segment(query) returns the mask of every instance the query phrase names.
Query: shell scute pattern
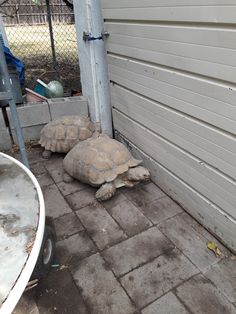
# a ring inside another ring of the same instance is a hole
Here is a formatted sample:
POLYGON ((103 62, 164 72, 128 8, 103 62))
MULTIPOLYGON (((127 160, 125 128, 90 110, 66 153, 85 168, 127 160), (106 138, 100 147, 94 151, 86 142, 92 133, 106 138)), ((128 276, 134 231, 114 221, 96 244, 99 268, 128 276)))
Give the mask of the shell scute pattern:
POLYGON ((42 147, 49 151, 53 152, 66 153, 72 149, 79 141, 83 141, 92 136, 95 131, 95 125, 91 122, 89 118, 85 117, 75 116, 65 116, 50 122, 42 129, 41 134, 40 143, 42 147))
POLYGON ((67 155, 64 160, 64 167, 68 174, 81 181, 96 186, 98 186, 106 182, 111 182, 116 179, 117 176, 128 171, 129 167, 134 167, 140 164, 141 161, 134 159, 126 147, 117 141, 109 138, 108 136, 101 135, 97 138, 91 138, 76 145, 67 155))
POLYGON ((66 130, 64 126, 62 125, 58 125, 57 128, 57 130, 53 130, 54 132, 55 140, 62 140, 66 138, 66 130))

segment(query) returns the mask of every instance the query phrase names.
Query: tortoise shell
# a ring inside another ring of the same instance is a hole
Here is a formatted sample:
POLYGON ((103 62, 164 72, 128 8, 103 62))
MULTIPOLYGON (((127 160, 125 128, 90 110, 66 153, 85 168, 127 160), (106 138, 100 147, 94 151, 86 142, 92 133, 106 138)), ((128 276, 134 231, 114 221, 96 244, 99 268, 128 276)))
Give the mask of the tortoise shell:
POLYGON ((93 186, 99 186, 106 182, 111 182, 116 179, 118 175, 126 172, 130 167, 134 167, 140 164, 142 161, 134 159, 128 149, 121 143, 116 140, 112 139, 105 135, 100 135, 95 138, 91 138, 77 144, 66 156, 63 162, 65 171, 71 176, 81 181, 89 184, 93 186))
POLYGON ((79 142, 85 140, 93 135, 95 131, 95 125, 91 122, 89 118, 85 117, 77 116, 64 116, 48 123, 41 131, 40 143, 43 148, 52 152, 65 153, 69 151, 79 142))

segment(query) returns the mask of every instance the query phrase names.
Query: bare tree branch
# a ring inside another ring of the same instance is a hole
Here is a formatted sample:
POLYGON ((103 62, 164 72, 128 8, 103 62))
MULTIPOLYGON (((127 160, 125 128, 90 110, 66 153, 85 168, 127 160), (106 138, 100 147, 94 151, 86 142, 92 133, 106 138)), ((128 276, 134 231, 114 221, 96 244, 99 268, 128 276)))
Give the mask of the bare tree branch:
POLYGON ((0 9, 0 14, 7 17, 14 18, 15 16, 16 15, 12 15, 5 12, 1 10, 0 9))
MULTIPOLYGON (((64 3, 72 10, 73 10, 73 2, 68 0, 63 0, 64 3)), ((5 0, 7 1, 9 0, 5 0)))
POLYGON ((10 0, 5 0, 1 2, 0 5, 1 6, 8 2, 10 0))
POLYGON ((15 14, 10 14, 6 12, 6 10, 3 11, 4 7, 4 3, 5 4, 10 0, 5 0, 1 2, 0 5, 1 10, 0 8, 0 14, 1 14, 8 17, 13 18, 14 18, 17 13, 17 9, 15 12, 15 14))

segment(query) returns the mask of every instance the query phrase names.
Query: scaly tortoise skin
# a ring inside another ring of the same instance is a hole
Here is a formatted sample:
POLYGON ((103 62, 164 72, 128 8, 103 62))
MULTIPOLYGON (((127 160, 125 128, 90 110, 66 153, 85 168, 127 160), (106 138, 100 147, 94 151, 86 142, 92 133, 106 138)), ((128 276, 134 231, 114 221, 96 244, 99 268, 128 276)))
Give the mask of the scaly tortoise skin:
POLYGON ((76 144, 93 136, 95 129, 95 125, 91 122, 89 118, 85 117, 77 116, 64 116, 48 123, 41 131, 40 144, 45 150, 43 154, 43 158, 49 158, 52 152, 64 153, 68 153, 76 144))
POLYGON ((64 182, 70 182, 74 178, 80 181, 92 185, 90 186, 100 187, 96 194, 96 198, 99 200, 107 200, 115 194, 117 188, 124 186, 131 187, 143 180, 144 181, 149 180, 150 174, 146 168, 139 166, 142 161, 133 158, 128 149, 121 143, 104 135, 100 135, 95 138, 91 138, 77 144, 66 156, 63 162, 65 172, 64 177, 64 182))

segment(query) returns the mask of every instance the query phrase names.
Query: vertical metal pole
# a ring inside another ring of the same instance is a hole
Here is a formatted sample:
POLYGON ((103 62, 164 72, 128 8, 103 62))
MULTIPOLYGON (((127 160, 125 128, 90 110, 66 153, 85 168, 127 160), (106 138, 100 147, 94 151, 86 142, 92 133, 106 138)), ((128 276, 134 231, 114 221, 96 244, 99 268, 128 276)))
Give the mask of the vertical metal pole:
POLYGON ((2 16, 0 13, 0 31, 2 35, 4 43, 5 46, 9 48, 9 44, 6 33, 2 18, 2 16))
POLYGON ((103 21, 101 5, 101 0, 77 0, 73 2, 74 6, 75 22, 77 33, 77 38, 82 86, 83 94, 88 100, 90 115, 93 122, 100 122, 102 132, 112 137, 113 133, 112 128, 111 101, 110 92, 110 86, 108 74, 108 66, 107 64, 105 42, 103 40, 89 41, 84 42, 83 37, 84 32, 92 34, 90 35, 96 37, 102 36, 103 28, 103 21))
POLYGON ((53 66, 56 71, 57 69, 56 52, 55 47, 54 38, 52 22, 51 14, 50 1, 51 0, 46 0, 47 14, 49 29, 50 38, 51 46, 52 56, 53 62, 53 66))
POLYGON ((17 3, 15 6, 16 16, 17 23, 19 26, 20 22, 19 10, 19 6, 17 3))
POLYGON ((15 102, 13 98, 12 85, 11 87, 10 78, 7 66, 5 57, 2 44, 0 44, 0 73, 2 74, 5 88, 6 91, 9 95, 9 103, 13 122, 17 137, 18 143, 20 149, 22 160, 25 166, 29 168, 29 164, 25 147, 24 142, 24 140, 19 120, 15 102))

